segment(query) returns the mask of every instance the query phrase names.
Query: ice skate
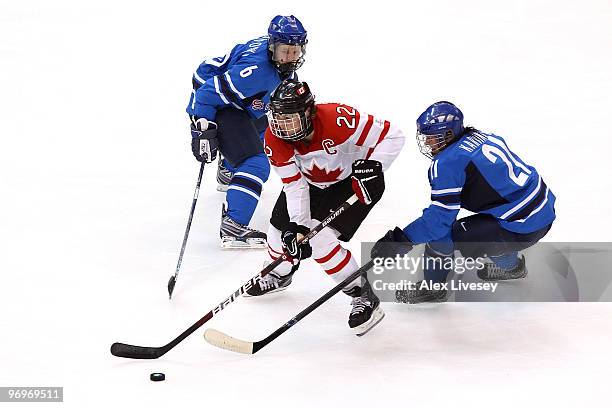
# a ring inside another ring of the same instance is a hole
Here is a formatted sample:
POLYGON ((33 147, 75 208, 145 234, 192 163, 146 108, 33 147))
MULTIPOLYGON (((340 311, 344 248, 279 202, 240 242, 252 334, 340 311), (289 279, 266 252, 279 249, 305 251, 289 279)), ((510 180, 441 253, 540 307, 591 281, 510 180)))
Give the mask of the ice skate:
POLYGON ((416 288, 411 290, 396 290, 396 299, 398 303, 408 303, 412 304, 433 302, 431 303, 440 302, 445 302, 448 297, 448 289, 442 289, 439 290, 426 288, 421 288, 423 281, 420 281, 415 284, 416 288))
POLYGON ((358 336, 362 336, 368 332, 384 318, 385 314, 380 305, 380 301, 376 295, 373 292, 368 282, 366 282, 362 288, 361 293, 359 296, 354 297, 351 303, 352 307, 349 317, 349 327, 354 330, 355 334, 358 336))
POLYGON ((293 273, 283 276, 279 275, 272 271, 259 280, 258 282, 244 293, 243 296, 248 297, 260 296, 285 290, 290 285, 292 281, 292 277, 293 273))
POLYGON ((525 263, 525 258, 523 254, 519 259, 518 265, 514 268, 509 270, 498 267, 492 262, 486 263, 483 268, 479 269, 477 272, 478 277, 483 280, 488 281, 509 280, 522 279, 526 277, 528 272, 525 263))
POLYGON ((217 174, 216 179, 218 184, 216 190, 222 192, 226 192, 233 177, 233 173, 228 169, 224 165, 224 158, 220 155, 218 162, 217 174))
POLYGON ((245 225, 240 224, 226 215, 225 206, 222 211, 222 218, 220 230, 221 246, 222 249, 262 249, 266 247, 266 234, 260 231, 251 228, 245 225))

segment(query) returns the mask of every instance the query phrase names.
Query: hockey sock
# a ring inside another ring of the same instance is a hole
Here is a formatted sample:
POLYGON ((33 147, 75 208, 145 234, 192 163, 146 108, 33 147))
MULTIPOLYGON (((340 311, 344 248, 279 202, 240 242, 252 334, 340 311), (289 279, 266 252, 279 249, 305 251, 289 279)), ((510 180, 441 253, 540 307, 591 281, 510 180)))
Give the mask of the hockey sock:
MULTIPOLYGON (((281 239, 281 232, 273 226, 271 224, 268 229, 267 236, 267 248, 270 261, 274 261, 283 254, 283 251, 281 239)), ((285 276, 289 274, 294 271, 293 264, 292 262, 283 262, 275 268, 274 271, 277 275, 281 276, 285 276)))
POLYGON ((511 270, 517 267, 519 262, 518 254, 517 250, 509 253, 497 256, 490 256, 491 261, 498 267, 504 270, 511 270))
POLYGON ((445 282, 449 272, 453 271, 454 255, 451 248, 447 244, 442 247, 438 248, 439 245, 428 243, 425 248, 424 257, 424 268, 423 266, 424 279, 428 281, 439 282, 445 282))
POLYGON ((234 175, 229 185, 226 196, 227 208, 227 215, 235 221, 243 225, 249 225, 254 212, 256 208, 262 191, 262 187, 269 175, 269 164, 264 153, 250 157, 245 160, 236 167, 234 175))

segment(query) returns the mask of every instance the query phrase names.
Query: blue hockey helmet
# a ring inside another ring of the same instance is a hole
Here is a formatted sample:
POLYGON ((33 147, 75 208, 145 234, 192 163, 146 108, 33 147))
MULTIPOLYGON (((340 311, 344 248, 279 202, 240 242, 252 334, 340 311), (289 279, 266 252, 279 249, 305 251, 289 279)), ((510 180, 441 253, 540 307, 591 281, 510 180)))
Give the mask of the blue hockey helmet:
POLYGON ((304 62, 305 47, 307 43, 307 32, 300 21, 294 15, 286 16, 277 15, 270 23, 268 30, 268 39, 270 55, 270 59, 281 73, 289 73, 298 69, 304 62))
POLYGON ((427 157, 432 158, 464 133, 463 118, 463 114, 454 104, 444 101, 440 101, 429 106, 417 119, 417 140, 420 151, 427 157))

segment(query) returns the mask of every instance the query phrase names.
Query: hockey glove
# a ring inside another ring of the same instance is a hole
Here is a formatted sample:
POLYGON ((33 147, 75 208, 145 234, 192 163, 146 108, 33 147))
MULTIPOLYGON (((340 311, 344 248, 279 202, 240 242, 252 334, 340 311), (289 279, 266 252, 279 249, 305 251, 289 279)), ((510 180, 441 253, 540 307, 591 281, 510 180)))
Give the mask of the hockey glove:
POLYGON ((383 237, 376 242, 371 251, 371 258, 393 258, 397 255, 403 256, 412 250, 413 244, 410 240, 399 227, 395 227, 393 230, 389 230, 383 237))
POLYGON ((385 187, 382 165, 379 161, 373 160, 356 160, 352 166, 352 188, 361 203, 367 205, 378 202, 383 194, 385 187))
POLYGON ((290 222, 287 229, 282 232, 281 238, 283 247, 295 261, 299 262, 301 260, 309 258, 312 254, 312 247, 307 243, 298 245, 298 241, 306 234, 309 232, 309 229, 293 222, 290 222))
POLYGON ((197 119, 192 116, 191 131, 192 138, 191 143, 192 152, 195 158, 200 162, 210 163, 216 159, 218 149, 217 128, 216 123, 209 121, 204 118, 197 119))

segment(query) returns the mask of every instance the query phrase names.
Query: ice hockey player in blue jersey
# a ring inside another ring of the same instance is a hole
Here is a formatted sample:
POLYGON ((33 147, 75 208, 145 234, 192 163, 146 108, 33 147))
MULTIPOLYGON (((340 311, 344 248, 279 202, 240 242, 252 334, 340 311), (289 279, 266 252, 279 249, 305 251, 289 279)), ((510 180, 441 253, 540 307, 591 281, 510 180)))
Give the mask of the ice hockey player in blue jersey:
MULTIPOLYGON (((521 160, 508 146, 502 137, 464 126, 462 112, 452 103, 441 101, 430 106, 417 118, 417 139, 420 151, 432 160, 428 173, 431 190, 431 204, 424 210, 422 215, 402 229, 396 227, 377 242, 372 251, 372 257, 391 257, 406 253, 416 244, 425 243, 424 280, 430 282, 445 282, 450 271, 440 266, 451 264, 444 261, 453 256, 455 250, 459 250, 462 256, 474 258, 487 256, 491 260, 478 270, 478 276, 484 280, 523 279, 527 273, 524 256, 519 257, 518 252, 531 246, 545 236, 555 218, 555 197, 535 168, 521 160), (457 220, 456 218, 461 207, 476 214, 457 220), (439 262, 427 262, 428 259, 439 259, 439 262)), ((415 290, 401 290, 396 292, 397 300, 404 303, 444 301, 448 294, 446 290, 433 290, 430 285, 417 284, 415 290)))
POLYGON ((220 154, 217 179, 221 186, 220 191, 226 191, 226 203, 222 209, 222 220, 220 230, 222 248, 265 248, 266 234, 248 227, 258 203, 263 185, 269 177, 270 166, 262 145, 263 133, 267 127, 266 108, 271 93, 283 79, 296 76, 295 71, 303 64, 307 33, 300 21, 293 16, 276 16, 270 23, 267 35, 237 45, 225 56, 207 59, 200 64, 193 76, 193 89, 187 109, 191 122, 191 150, 198 161, 209 163, 214 161, 219 150, 220 154))

